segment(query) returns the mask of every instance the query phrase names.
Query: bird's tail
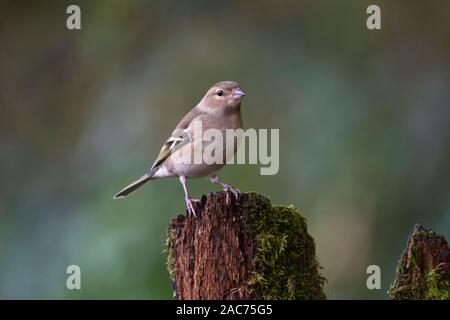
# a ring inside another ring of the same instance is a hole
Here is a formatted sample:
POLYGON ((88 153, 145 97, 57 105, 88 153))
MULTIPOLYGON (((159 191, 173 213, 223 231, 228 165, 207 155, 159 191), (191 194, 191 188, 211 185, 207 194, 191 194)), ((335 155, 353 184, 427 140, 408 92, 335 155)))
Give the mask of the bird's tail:
POLYGON ((151 180, 155 172, 155 170, 151 170, 151 171, 145 174, 138 179, 127 186, 120 191, 113 197, 114 199, 123 198, 137 189, 150 180, 151 180))

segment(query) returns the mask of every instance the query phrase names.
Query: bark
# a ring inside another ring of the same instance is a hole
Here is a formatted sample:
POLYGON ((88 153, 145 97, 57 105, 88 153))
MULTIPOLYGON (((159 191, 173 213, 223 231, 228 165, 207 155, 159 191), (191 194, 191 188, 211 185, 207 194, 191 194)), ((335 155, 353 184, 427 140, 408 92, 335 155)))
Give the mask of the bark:
POLYGON ((314 239, 307 233, 306 220, 293 206, 273 206, 266 197, 253 193, 241 194, 237 200, 232 193, 220 192, 203 197, 196 207, 197 217, 180 215, 173 219, 169 226, 167 247, 168 255, 168 268, 174 284, 175 298, 180 299, 324 299, 323 286, 325 280, 319 273, 320 267, 316 259, 314 239))
POLYGON ((444 299, 448 300, 450 296, 450 251, 446 239, 442 236, 424 228, 420 225, 416 225, 408 240, 407 245, 398 265, 394 281, 389 291, 390 296, 394 299, 402 300, 419 299, 444 299))

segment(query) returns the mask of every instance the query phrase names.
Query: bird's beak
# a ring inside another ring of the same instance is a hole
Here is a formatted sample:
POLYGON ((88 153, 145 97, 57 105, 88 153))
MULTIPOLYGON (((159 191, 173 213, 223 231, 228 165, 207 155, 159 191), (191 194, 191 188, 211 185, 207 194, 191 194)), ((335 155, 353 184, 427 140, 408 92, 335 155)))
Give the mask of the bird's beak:
POLYGON ((237 89, 233 89, 232 93, 232 97, 236 99, 238 99, 244 97, 246 94, 239 88, 235 88, 237 89))

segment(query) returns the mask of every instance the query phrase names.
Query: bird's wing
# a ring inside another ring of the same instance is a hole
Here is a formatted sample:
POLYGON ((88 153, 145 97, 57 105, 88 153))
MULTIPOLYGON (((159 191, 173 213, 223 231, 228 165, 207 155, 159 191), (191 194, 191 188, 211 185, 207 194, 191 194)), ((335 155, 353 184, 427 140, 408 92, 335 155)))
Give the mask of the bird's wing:
POLYGON ((191 141, 191 137, 187 129, 193 120, 204 114, 204 112, 200 111, 196 106, 181 120, 163 146, 160 152, 151 169, 151 170, 160 165, 172 154, 177 150, 191 141))
POLYGON ((151 169, 152 170, 156 167, 157 167, 162 163, 172 154, 183 146, 190 142, 190 137, 188 133, 183 130, 181 130, 179 134, 180 135, 173 135, 170 137, 168 139, 162 147, 160 152, 151 169))

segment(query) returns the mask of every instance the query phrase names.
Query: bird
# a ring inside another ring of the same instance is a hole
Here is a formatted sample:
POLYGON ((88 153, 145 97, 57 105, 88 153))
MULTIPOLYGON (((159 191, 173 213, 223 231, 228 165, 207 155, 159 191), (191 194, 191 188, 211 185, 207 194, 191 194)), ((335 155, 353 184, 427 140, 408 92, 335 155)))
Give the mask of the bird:
POLYGON ((223 168, 230 155, 236 153, 239 143, 239 137, 234 137, 233 149, 228 154, 226 145, 222 140, 221 145, 215 145, 224 157, 223 161, 217 161, 212 163, 185 161, 180 161, 183 155, 189 155, 199 150, 208 144, 201 133, 195 132, 196 125, 200 124, 203 132, 209 129, 217 130, 225 136, 228 129, 235 130, 244 128, 241 113, 241 102, 245 94, 238 83, 234 81, 222 81, 213 85, 194 108, 182 118, 162 147, 159 154, 153 164, 147 172, 139 178, 125 187, 114 195, 114 199, 124 198, 149 181, 156 179, 170 177, 178 177, 184 192, 184 199, 189 213, 196 217, 196 213, 193 202, 200 201, 190 197, 187 187, 186 180, 192 178, 209 177, 210 182, 221 185, 225 191, 231 191, 237 198, 240 190, 220 179, 216 173, 223 168))

